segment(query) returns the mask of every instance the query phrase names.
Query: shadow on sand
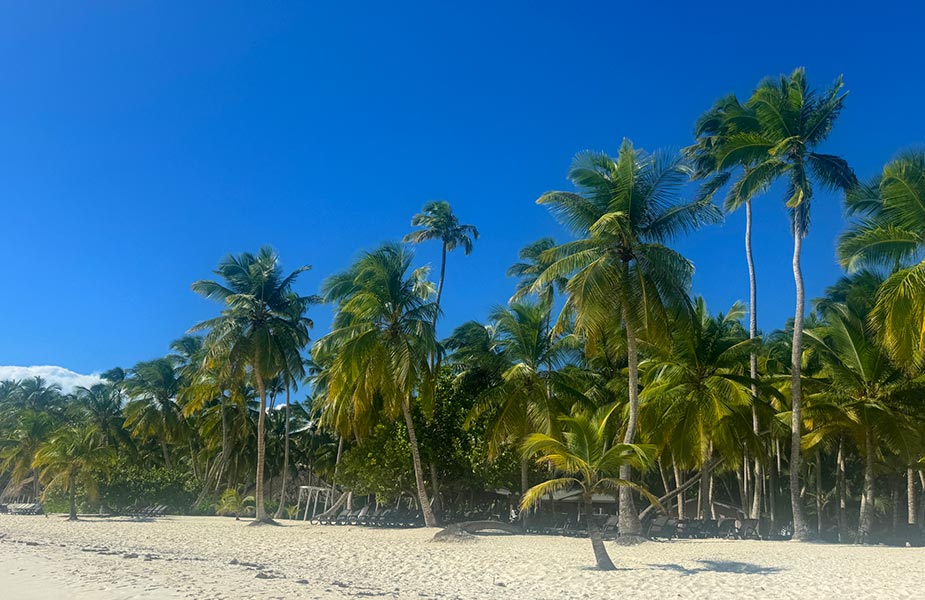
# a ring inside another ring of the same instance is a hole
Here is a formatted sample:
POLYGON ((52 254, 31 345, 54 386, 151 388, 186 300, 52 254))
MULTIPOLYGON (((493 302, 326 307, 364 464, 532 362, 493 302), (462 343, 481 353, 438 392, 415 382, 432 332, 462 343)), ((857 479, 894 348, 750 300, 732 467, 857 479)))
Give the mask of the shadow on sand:
POLYGON ((777 567, 766 567, 750 563, 731 561, 700 560, 699 563, 704 566, 697 568, 687 568, 677 564, 649 564, 650 567, 663 570, 673 571, 686 576, 709 572, 762 575, 768 575, 777 573, 783 570, 777 567))

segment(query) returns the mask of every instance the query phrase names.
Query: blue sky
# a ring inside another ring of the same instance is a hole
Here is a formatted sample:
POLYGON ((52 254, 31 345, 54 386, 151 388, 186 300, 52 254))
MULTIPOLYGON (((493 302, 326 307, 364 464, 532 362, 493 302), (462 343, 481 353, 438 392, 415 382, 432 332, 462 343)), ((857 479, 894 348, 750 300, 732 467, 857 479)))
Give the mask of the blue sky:
MULTIPOLYGON (((825 151, 845 155, 861 176, 868 177, 900 148, 925 143, 925 119, 920 117, 922 8, 914 3, 841 4, 837 11, 827 2, 748 4, 732 11, 700 3, 419 3, 193 3, 169 2, 19 3, 0 8, 0 186, 2 271, 0 365, 59 365, 84 374, 161 355, 189 326, 220 309, 190 292, 190 282, 207 276, 223 255, 273 244, 287 267, 312 264, 298 290, 314 294, 323 278, 347 266, 360 250, 406 234, 411 216, 429 199, 448 199, 464 222, 476 224, 483 235, 472 256, 450 255, 442 333, 508 299, 514 283, 503 275, 520 247, 541 236, 565 234, 535 200, 544 191, 563 188, 571 156, 584 148, 616 152, 623 136, 648 149, 690 144, 693 121, 720 95, 733 91, 745 97, 759 79, 804 65, 817 88, 843 73, 851 96, 825 151)), ((747 296, 742 215, 732 215, 724 226, 708 229, 676 244, 697 265, 694 287, 716 312, 747 296)), ((773 195, 759 201, 756 212, 761 328, 779 327, 792 312, 791 242, 782 201, 773 195)), ((810 298, 840 275, 833 257, 836 236, 844 224, 839 197, 818 195, 804 265, 810 298)), ((316 338, 325 333, 331 310, 315 308, 316 338)), ((421 247, 419 261, 437 263, 438 247, 421 247)))

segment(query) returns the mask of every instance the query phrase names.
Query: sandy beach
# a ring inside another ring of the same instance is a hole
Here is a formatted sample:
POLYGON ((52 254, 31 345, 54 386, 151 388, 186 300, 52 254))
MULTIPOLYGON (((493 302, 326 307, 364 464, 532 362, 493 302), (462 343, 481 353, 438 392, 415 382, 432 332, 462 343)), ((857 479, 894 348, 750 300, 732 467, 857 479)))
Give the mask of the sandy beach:
POLYGON ((27 600, 62 598, 114 600, 160 598, 230 599, 387 597, 449 599, 488 598, 821 598, 918 598, 925 584, 924 549, 915 549, 746 541, 693 541, 651 542, 634 548, 609 547, 619 570, 609 573, 594 571, 589 541, 559 537, 491 535, 466 543, 429 543, 435 529, 396 530, 314 526, 295 522, 281 527, 247 528, 244 523, 224 518, 170 517, 144 522, 121 519, 87 519, 73 524, 58 516, 43 517, 3 516, 0 520, 0 581, 5 597, 27 600))

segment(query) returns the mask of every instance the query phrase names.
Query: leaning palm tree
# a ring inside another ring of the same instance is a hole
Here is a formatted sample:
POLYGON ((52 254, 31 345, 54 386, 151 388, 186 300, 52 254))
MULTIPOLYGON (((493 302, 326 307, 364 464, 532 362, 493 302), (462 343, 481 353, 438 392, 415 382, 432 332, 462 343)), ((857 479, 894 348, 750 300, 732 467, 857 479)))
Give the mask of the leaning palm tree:
POLYGON ((337 305, 332 331, 318 342, 312 350, 313 357, 321 357, 327 368, 325 379, 325 396, 333 401, 327 406, 338 407, 338 417, 347 416, 367 424, 373 414, 393 419, 400 415, 404 417, 411 449, 417 491, 426 526, 435 526, 436 520, 426 491, 418 443, 412 415, 412 404, 422 400, 425 411, 432 401, 431 366, 439 352, 434 331, 434 320, 439 310, 432 300, 435 288, 427 278, 428 268, 411 269, 413 254, 401 245, 387 244, 374 251, 366 253, 346 272, 331 277, 323 283, 324 299, 337 305))
POLYGON ((421 212, 413 216, 411 223, 412 227, 422 227, 405 236, 404 241, 408 243, 419 244, 426 241, 437 240, 441 242, 441 263, 435 303, 439 312, 445 278, 447 254, 458 247, 462 247, 465 254, 469 255, 473 248, 473 241, 479 239, 479 233, 475 226, 466 224, 460 224, 458 218, 452 211, 450 204, 445 201, 432 201, 425 204, 421 212))
POLYGON ((611 495, 627 487, 640 492, 658 506, 658 500, 642 487, 617 475, 628 465, 637 469, 647 468, 653 461, 653 449, 648 446, 619 443, 613 444, 614 430, 611 421, 618 410, 617 404, 589 413, 579 411, 575 415, 559 417, 561 433, 555 436, 539 433, 531 434, 523 444, 522 450, 524 458, 535 458, 537 464, 555 469, 557 477, 532 487, 525 494, 521 503, 521 510, 527 510, 546 496, 560 490, 572 488, 579 488, 587 519, 587 526, 598 570, 615 570, 614 565, 605 548, 598 525, 593 516, 593 501, 596 494, 611 495))
MULTIPOLYGON (((682 158, 664 153, 648 154, 633 147, 629 140, 624 140, 616 159, 602 153, 582 152, 574 160, 568 176, 579 192, 549 192, 538 199, 578 238, 547 251, 548 267, 535 281, 533 289, 538 291, 561 277, 568 276, 568 296, 563 315, 574 314, 575 331, 580 335, 597 328, 610 328, 614 321, 621 322, 626 332, 628 364, 628 411, 622 442, 631 444, 636 438, 639 405, 638 352, 637 338, 647 329, 650 335, 665 335, 666 306, 686 303, 693 267, 683 256, 665 246, 664 242, 706 224, 720 221, 723 215, 707 198, 687 203, 680 200, 680 190, 688 180, 691 171, 682 158)), ((620 535, 640 536, 641 528, 630 487, 621 490, 620 535)), ((631 469, 625 464, 620 477, 630 481, 631 469)))
POLYGON ((56 489, 64 489, 69 497, 69 520, 77 520, 76 490, 79 483, 91 498, 95 496, 100 473, 110 466, 115 457, 115 450, 106 444, 105 440, 95 425, 78 425, 66 425, 54 433, 49 440, 41 445, 35 455, 34 466, 40 470, 42 478, 46 480, 46 492, 56 489))
POLYGON ((716 168, 722 171, 736 165, 747 165, 744 176, 736 185, 736 202, 742 202, 767 189, 776 181, 783 180, 787 183, 785 201, 790 213, 793 238, 793 272, 796 290, 791 365, 791 385, 792 403, 790 485, 795 539, 806 539, 809 535, 800 498, 800 445, 802 420, 801 371, 803 324, 805 308, 804 282, 801 266, 802 244, 808 232, 811 203, 816 185, 831 190, 848 190, 856 184, 856 176, 843 158, 818 152, 817 148, 829 135, 843 107, 846 95, 841 77, 823 93, 819 94, 808 86, 803 68, 798 68, 791 75, 767 79, 760 83, 745 105, 755 119, 750 125, 726 136, 715 150, 716 168))
POLYGON ((287 275, 282 272, 277 254, 270 247, 262 247, 256 255, 246 253, 225 258, 215 271, 225 282, 205 280, 195 282, 191 289, 206 297, 224 302, 221 316, 203 322, 193 327, 192 331, 209 330, 205 342, 213 356, 229 361, 234 372, 238 366, 248 369, 255 383, 260 400, 257 428, 257 455, 255 499, 256 511, 254 523, 271 522, 264 507, 265 428, 267 401, 266 382, 287 368, 308 342, 312 322, 304 314, 311 299, 294 293, 292 287, 298 276, 311 267, 303 266, 287 275))
POLYGON ((851 190, 846 199, 849 214, 861 216, 840 239, 837 258, 850 272, 867 266, 895 269, 878 292, 876 305, 872 317, 884 344, 894 358, 905 366, 920 365, 923 356, 925 324, 925 261, 921 260, 925 247, 925 151, 904 152, 884 167, 881 174, 851 190))

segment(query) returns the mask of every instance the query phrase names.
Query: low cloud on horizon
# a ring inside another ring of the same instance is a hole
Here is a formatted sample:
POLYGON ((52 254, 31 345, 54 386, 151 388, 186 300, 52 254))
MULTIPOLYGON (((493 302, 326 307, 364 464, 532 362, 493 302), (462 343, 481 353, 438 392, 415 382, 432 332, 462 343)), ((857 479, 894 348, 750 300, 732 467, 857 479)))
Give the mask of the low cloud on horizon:
POLYGON ((90 387, 101 382, 101 377, 97 373, 86 375, 77 373, 63 367, 50 365, 38 366, 0 366, 0 381, 7 380, 22 380, 40 376, 50 384, 57 384, 61 386, 63 393, 72 393, 76 387, 90 387))

